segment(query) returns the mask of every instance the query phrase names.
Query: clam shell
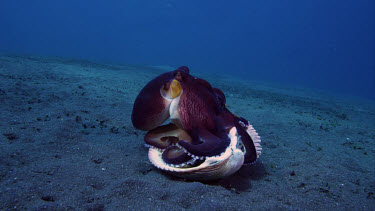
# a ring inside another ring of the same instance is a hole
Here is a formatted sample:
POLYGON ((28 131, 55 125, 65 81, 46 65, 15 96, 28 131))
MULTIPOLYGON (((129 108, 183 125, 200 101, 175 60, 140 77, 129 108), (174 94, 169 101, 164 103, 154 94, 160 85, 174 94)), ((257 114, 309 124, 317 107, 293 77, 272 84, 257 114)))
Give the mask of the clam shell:
POLYGON ((239 170, 242 166, 244 162, 244 152, 240 150, 237 146, 238 139, 237 135, 237 131, 235 127, 230 130, 229 134, 231 141, 229 146, 224 153, 219 156, 206 158, 204 162, 199 165, 195 167, 174 167, 167 164, 163 162, 162 155, 162 151, 154 148, 150 148, 148 155, 150 160, 156 167, 173 175, 189 179, 200 180, 210 180, 228 176, 234 173, 239 170))
POLYGON ((261 154, 262 149, 261 145, 261 141, 260 137, 256 131, 250 123, 248 122, 246 131, 247 131, 248 135, 249 134, 253 141, 255 147, 256 149, 257 157, 258 159, 261 154))

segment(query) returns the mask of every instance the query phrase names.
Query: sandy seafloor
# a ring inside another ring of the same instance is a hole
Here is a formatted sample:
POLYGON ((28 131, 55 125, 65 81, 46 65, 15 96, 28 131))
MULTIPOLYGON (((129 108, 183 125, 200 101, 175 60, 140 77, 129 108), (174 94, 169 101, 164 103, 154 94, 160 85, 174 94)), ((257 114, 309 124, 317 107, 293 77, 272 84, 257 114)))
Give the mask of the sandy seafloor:
POLYGON ((54 210, 58 209, 79 210, 178 210, 186 209, 211 210, 250 210, 276 209, 293 210, 341 209, 375 210, 375 107, 369 102, 335 97, 312 91, 287 89, 233 79, 218 75, 200 74, 191 68, 191 74, 204 78, 214 86, 220 88, 227 95, 227 103, 231 111, 249 120, 262 138, 263 153, 255 165, 242 167, 238 172, 228 178, 209 182, 196 182, 172 177, 154 168, 147 159, 147 149, 143 143, 144 132, 133 128, 130 117, 134 101, 138 93, 147 82, 169 68, 123 65, 108 65, 76 60, 57 58, 45 58, 33 56, 14 56, 0 55, 0 108, 1 114, 0 129, 0 210, 54 210))

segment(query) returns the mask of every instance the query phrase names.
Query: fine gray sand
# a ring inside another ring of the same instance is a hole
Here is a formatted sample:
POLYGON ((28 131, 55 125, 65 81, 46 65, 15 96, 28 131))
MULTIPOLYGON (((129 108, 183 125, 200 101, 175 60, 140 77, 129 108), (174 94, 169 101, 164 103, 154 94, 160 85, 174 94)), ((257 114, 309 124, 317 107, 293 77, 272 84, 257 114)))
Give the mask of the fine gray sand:
POLYGON ((14 56, 0 55, 0 62, 0 210, 54 210, 58 209, 79 210, 177 210, 185 209, 216 210, 282 209, 287 210, 345 209, 375 210, 375 108, 370 102, 331 97, 312 91, 287 89, 243 81, 218 75, 203 74, 191 68, 191 74, 205 79, 226 94, 228 107, 232 112, 249 120, 261 136, 263 152, 256 164, 242 167, 236 174, 224 179, 207 182, 188 181, 170 176, 154 168, 148 160, 147 149, 144 145, 143 138, 146 132, 137 130, 132 126, 130 116, 135 98, 144 85, 160 73, 171 70, 167 67, 154 67, 98 64, 84 61, 56 58, 46 58, 31 56, 14 56))

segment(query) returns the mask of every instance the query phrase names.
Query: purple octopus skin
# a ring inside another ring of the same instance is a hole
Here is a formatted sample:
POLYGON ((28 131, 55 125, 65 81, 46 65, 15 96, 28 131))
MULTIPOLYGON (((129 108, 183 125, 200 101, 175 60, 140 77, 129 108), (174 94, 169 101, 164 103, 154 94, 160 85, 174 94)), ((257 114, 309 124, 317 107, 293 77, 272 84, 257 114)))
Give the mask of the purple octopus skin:
MULTIPOLYGON (((135 128, 142 130, 151 130, 158 127, 169 118, 169 110, 170 102, 162 97, 160 93, 161 87, 169 86, 173 80, 177 80, 180 84, 183 91, 180 96, 178 104, 178 111, 182 129, 186 131, 191 137, 192 141, 179 140, 177 144, 185 150, 179 158, 170 158, 169 162, 174 164, 182 160, 186 161, 188 158, 187 154, 199 157, 206 157, 217 156, 224 152, 229 145, 228 128, 236 127, 237 131, 246 150, 245 159, 245 163, 252 163, 257 159, 256 149, 251 138, 241 123, 246 125, 248 121, 231 113, 225 106, 225 95, 220 89, 214 88, 205 80, 190 75, 187 67, 183 66, 175 70, 162 74, 149 82, 140 92, 135 101, 132 114, 132 122, 135 128)), ((168 155, 162 155, 168 159, 168 155)))

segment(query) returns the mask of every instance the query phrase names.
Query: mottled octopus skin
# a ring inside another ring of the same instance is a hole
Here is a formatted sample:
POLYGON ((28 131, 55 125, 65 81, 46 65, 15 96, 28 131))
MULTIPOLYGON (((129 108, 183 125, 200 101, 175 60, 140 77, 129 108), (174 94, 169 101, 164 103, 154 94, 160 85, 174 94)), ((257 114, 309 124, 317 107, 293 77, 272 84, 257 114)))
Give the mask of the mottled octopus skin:
POLYGON ((162 97, 160 93, 161 87, 168 87, 172 80, 177 80, 180 84, 183 91, 179 97, 178 108, 179 120, 180 124, 176 124, 189 134, 193 140, 188 142, 183 140, 178 141, 178 145, 184 149, 189 155, 201 158, 218 156, 224 152, 229 145, 230 141, 228 134, 228 130, 235 126, 246 149, 245 159, 245 163, 251 163, 255 161, 257 157, 255 147, 252 140, 240 123, 247 124, 246 120, 232 114, 225 106, 225 95, 221 90, 212 87, 207 81, 190 75, 187 67, 183 66, 174 71, 168 72, 160 75, 148 83, 140 92, 135 101, 132 114, 132 123, 137 129, 146 130, 151 130, 161 125, 169 116, 169 107, 172 101, 162 97))

